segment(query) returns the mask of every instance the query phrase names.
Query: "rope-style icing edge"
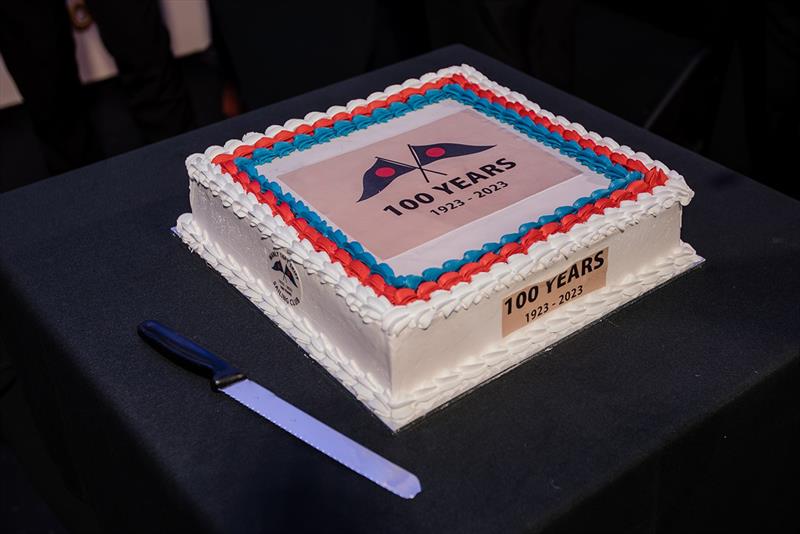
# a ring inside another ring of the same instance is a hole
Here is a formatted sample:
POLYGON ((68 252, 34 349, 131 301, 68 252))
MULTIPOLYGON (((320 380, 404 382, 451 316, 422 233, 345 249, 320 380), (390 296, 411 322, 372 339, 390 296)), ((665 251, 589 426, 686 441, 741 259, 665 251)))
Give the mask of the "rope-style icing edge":
POLYGON ((351 310, 360 314, 364 322, 381 321, 383 330, 395 335, 407 327, 427 328, 435 316, 441 315, 446 317, 456 309, 464 309, 527 273, 540 270, 561 259, 565 241, 572 241, 581 247, 636 222, 643 213, 654 216, 678 202, 687 205, 693 194, 680 175, 642 153, 637 153, 561 117, 556 117, 518 94, 491 82, 469 66, 450 68, 388 88, 385 93, 374 93, 366 100, 352 100, 347 107, 332 107, 326 114, 310 113, 303 121, 294 119, 281 126, 270 127, 265 134, 277 138, 289 131, 307 131, 318 120, 331 117, 348 110, 366 109, 370 102, 389 99, 398 91, 423 87, 437 78, 460 74, 482 91, 489 91, 499 94, 509 102, 533 110, 568 137, 573 132, 592 144, 593 150, 605 152, 612 161, 648 170, 648 175, 664 185, 654 185, 650 194, 638 194, 635 201, 619 198, 608 203, 601 214, 591 214, 584 223, 562 228, 559 222, 542 227, 542 240, 534 242, 527 252, 509 255, 506 262, 481 265, 468 275, 469 281, 455 277, 440 288, 420 287, 417 292, 426 291, 427 300, 416 300, 405 306, 396 304, 409 301, 398 291, 391 300, 384 294, 378 293, 372 285, 362 283, 363 273, 356 270, 341 257, 331 258, 325 248, 318 248, 307 238, 262 204, 252 191, 247 191, 217 164, 210 161, 225 152, 234 156, 247 143, 256 143, 265 137, 260 134, 247 134, 242 141, 231 140, 224 147, 210 147, 205 154, 196 154, 187 158, 187 168, 191 178, 223 198, 225 205, 233 207, 239 217, 248 216, 252 225, 259 225, 278 245, 287 249, 294 259, 311 271, 324 272, 324 279, 337 285, 337 291, 347 302, 351 310), (567 233, 551 233, 558 229, 567 230, 567 233))
POLYGON ((391 409, 388 403, 389 394, 372 375, 361 370, 356 362, 346 357, 323 333, 316 330, 308 319, 297 313, 293 307, 287 305, 261 280, 256 278, 231 255, 226 252, 220 245, 212 241, 193 219, 192 214, 186 213, 178 218, 175 230, 184 243, 260 309, 263 313, 285 332, 308 354, 318 362, 374 413, 383 420, 391 419, 391 409))
POLYGON ((274 322, 287 333, 313 358, 338 380, 391 429, 397 430, 440 406, 539 353, 544 349, 703 261, 688 244, 682 243, 671 252, 618 284, 598 290, 564 308, 562 313, 545 318, 513 334, 492 350, 469 359, 429 380, 422 387, 397 399, 371 375, 362 371, 354 361, 348 358, 308 321, 274 295, 263 282, 257 279, 217 244, 212 242, 193 220, 190 213, 179 217, 176 228, 183 241, 257 306, 274 322))

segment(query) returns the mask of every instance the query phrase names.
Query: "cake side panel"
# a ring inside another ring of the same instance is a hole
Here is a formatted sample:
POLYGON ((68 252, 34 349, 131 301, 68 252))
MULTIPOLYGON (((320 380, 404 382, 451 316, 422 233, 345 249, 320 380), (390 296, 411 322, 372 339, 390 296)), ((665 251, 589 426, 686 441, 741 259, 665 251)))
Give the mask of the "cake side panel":
MULTIPOLYGON (((386 390, 389 384, 388 340, 377 323, 365 324, 359 315, 351 311, 332 285, 322 283, 318 275, 309 273, 302 265, 296 264, 243 213, 237 214, 209 189, 193 180, 190 184, 191 222, 201 242, 196 246, 215 249, 215 256, 222 255, 250 281, 245 287, 238 283, 233 284, 263 310, 273 321, 378 415, 388 413, 386 390), (267 299, 274 309, 269 311, 257 301, 267 299)), ((225 275, 228 268, 217 261, 206 259, 210 265, 225 275)))
POLYGON ((636 224, 597 241, 568 255, 565 259, 516 281, 503 291, 496 291, 465 310, 456 310, 447 317, 436 317, 428 329, 408 329, 392 339, 392 379, 394 400, 398 405, 409 399, 416 400, 413 411, 407 407, 398 417, 408 421, 420 416, 466 390, 479 376, 478 383, 483 382, 606 314, 646 290, 677 274, 677 269, 658 267, 676 257, 690 256, 699 260, 692 249, 680 242, 681 205, 675 204, 657 216, 645 216, 636 224), (556 279, 553 285, 554 298, 558 299, 558 276, 576 262, 589 258, 606 249, 605 283, 602 287, 547 312, 523 327, 503 336, 502 316, 507 309, 503 301, 535 283, 556 279))

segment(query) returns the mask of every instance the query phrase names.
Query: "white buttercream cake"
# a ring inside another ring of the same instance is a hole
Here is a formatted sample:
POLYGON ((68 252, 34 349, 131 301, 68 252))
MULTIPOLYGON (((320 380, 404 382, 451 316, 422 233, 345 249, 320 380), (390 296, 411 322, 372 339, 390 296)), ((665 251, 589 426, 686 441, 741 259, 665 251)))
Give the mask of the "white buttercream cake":
POLYGON ((394 431, 505 371, 703 260, 680 237, 682 207, 694 196, 681 175, 647 156, 544 110, 521 95, 491 81, 467 65, 440 70, 348 103, 210 148, 187 159, 192 211, 179 217, 176 229, 181 238, 269 317, 394 431))

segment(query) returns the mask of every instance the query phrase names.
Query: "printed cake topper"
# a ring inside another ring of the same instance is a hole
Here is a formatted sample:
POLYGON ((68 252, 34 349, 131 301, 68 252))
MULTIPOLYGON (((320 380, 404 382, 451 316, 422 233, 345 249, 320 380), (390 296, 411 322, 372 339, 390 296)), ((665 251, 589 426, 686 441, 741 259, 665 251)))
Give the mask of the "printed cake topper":
POLYGON ((443 159, 478 153, 494 147, 496 145, 481 146, 452 143, 438 143, 427 145, 407 145, 417 165, 412 165, 376 156, 376 162, 363 175, 363 192, 357 202, 361 202, 378 194, 400 176, 415 170, 420 170, 426 182, 430 182, 426 172, 441 175, 446 175, 446 173, 424 168, 424 166, 443 159))
MULTIPOLYGON (((403 274, 417 274, 430 267, 461 256, 468 250, 478 249, 486 242, 516 230, 521 224, 550 213, 563 203, 553 194, 574 200, 608 183, 604 177, 578 191, 554 189, 544 195, 539 194, 582 174, 579 167, 522 137, 518 132, 497 124, 472 109, 464 109, 402 132, 390 131, 393 135, 348 145, 343 138, 336 150, 332 145, 307 164, 299 161, 310 156, 297 154, 297 165, 282 168, 279 161, 262 165, 259 172, 276 178, 294 198, 301 201, 351 241, 356 241, 378 261, 403 274), (449 233, 451 239, 439 239, 449 233)), ((282 272, 271 270, 275 260, 269 262, 270 273, 277 278, 282 272)), ((287 278, 281 282, 287 288, 295 288, 287 278)), ((389 126, 381 123, 376 129, 389 126)))

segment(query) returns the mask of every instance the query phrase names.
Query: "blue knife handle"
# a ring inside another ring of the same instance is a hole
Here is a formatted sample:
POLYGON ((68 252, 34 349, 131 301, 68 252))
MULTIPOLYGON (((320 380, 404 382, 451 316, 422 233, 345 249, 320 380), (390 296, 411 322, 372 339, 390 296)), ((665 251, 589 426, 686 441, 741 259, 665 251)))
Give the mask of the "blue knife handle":
POLYGON ((213 388, 217 390, 246 378, 244 374, 221 358, 157 321, 148 320, 141 323, 138 327, 139 335, 160 352, 178 364, 202 376, 210 378, 213 388))

